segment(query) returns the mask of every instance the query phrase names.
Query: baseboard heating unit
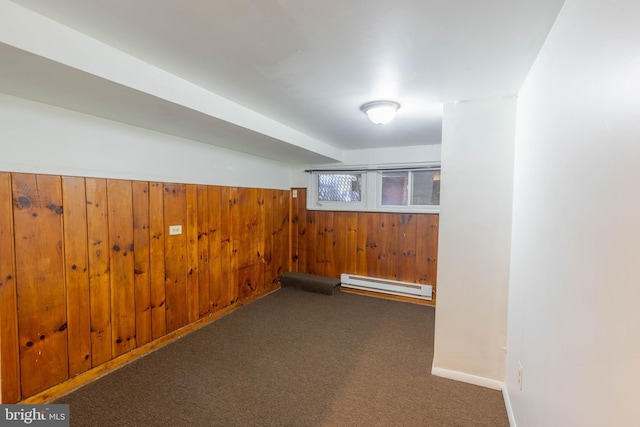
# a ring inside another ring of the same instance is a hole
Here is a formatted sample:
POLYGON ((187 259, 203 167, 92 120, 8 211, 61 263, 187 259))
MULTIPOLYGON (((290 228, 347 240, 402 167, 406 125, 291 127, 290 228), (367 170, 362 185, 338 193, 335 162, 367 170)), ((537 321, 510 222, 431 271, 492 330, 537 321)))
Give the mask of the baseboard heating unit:
POLYGON ((432 286, 377 278, 374 278, 343 273, 341 276, 341 287, 382 293, 402 296, 426 300, 432 300, 432 286))

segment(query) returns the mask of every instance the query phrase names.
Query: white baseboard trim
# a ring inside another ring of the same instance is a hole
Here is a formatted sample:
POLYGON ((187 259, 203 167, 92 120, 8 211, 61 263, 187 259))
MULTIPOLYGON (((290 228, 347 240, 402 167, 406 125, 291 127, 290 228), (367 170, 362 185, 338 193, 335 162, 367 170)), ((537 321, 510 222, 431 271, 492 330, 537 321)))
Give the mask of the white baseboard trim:
POLYGON ((502 390, 504 387, 504 382, 499 381, 462 372, 445 369, 432 366, 431 374, 437 376, 467 383, 497 390, 502 390))
POLYGON ((516 427, 516 423, 515 418, 511 404, 511 403, 508 390, 506 386, 506 385, 502 387, 502 392, 505 405, 508 417, 510 427, 516 427))
POLYGON ((501 391, 503 396, 510 427, 516 427, 515 417, 507 388, 504 382, 461 372, 436 367, 432 364, 431 374, 437 376, 467 383, 492 389, 501 391))

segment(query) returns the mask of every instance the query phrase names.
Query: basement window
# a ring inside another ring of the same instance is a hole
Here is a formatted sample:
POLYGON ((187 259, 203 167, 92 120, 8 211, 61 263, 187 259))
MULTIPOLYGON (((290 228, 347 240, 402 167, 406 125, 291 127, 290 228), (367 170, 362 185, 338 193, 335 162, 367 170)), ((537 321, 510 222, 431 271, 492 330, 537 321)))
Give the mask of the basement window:
POLYGON ((311 185, 313 196, 313 208, 319 208, 341 210, 356 210, 365 208, 365 193, 366 173, 352 172, 334 172, 313 173, 311 185))
POLYGON ((318 201, 323 202, 362 202, 362 174, 317 174, 318 201))
POLYGON ((391 212, 407 212, 438 213, 440 201, 440 164, 428 164, 423 166, 377 167, 331 170, 307 170, 310 174, 309 190, 307 194, 307 208, 313 210, 329 210, 391 212))
POLYGON ((440 202, 440 174, 439 170, 423 170, 419 171, 397 171, 381 172, 380 179, 380 204, 383 206, 437 206, 440 202))

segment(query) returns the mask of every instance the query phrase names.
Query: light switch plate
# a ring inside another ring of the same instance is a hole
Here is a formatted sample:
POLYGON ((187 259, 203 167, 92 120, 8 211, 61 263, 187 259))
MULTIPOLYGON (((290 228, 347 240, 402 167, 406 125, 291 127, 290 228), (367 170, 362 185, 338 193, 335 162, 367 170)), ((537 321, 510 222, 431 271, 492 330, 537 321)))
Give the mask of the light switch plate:
POLYGON ((169 235, 178 235, 182 234, 182 225, 171 225, 169 228, 169 235))

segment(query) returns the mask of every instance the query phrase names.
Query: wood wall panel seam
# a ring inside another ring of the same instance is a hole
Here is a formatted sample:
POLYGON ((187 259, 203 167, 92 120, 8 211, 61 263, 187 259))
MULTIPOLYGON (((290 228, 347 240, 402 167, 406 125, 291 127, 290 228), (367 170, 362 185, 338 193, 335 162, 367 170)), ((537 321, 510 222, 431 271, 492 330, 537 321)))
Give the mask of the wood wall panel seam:
POLYGON ((0 317, 0 378, 3 378, 0 382, 0 403, 17 401, 21 398, 20 383, 19 346, 17 308, 17 297, 14 246, 14 236, 12 198, 12 183, 11 174, 6 172, 0 172, 0 317))

